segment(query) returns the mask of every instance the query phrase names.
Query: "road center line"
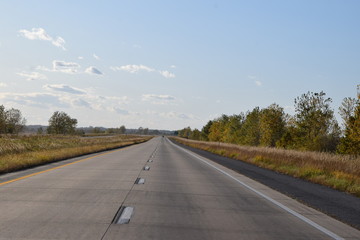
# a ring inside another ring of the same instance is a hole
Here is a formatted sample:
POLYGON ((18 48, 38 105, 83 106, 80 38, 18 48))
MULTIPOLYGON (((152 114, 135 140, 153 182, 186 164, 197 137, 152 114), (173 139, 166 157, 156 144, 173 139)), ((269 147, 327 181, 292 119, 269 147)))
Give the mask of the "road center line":
POLYGON ((203 158, 177 145, 173 143, 167 138, 166 138, 168 142, 179 149, 185 152, 218 171, 239 183, 240 184, 250 190, 284 210, 289 213, 305 222, 315 228, 334 239, 339 240, 343 240, 343 238, 316 223, 302 215, 291 209, 287 207, 279 202, 264 194, 255 189, 243 182, 226 172, 213 165, 207 161, 203 158))
POLYGON ((1 186, 17 181, 24 179, 41 174, 47 172, 62 168, 66 166, 68 166, 77 163, 89 160, 94 158, 112 153, 124 149, 123 147, 122 149, 112 150, 114 151, 107 152, 90 157, 76 161, 66 164, 52 168, 38 172, 27 175, 14 179, 0 183, 0 187, 1 186))

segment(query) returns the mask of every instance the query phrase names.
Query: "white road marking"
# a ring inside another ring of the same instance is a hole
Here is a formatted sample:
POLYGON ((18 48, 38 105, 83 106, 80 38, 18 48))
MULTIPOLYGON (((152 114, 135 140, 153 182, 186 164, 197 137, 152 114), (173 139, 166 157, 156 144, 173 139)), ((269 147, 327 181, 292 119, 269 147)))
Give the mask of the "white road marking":
POLYGON ((116 223, 117 224, 128 224, 130 221, 132 214, 133 216, 134 207, 125 207, 122 212, 119 218, 116 223))
POLYGON ((201 157, 181 147, 176 145, 173 143, 168 139, 166 140, 172 144, 172 145, 185 152, 218 171, 225 175, 234 180, 248 189, 252 191, 267 200, 286 211, 294 216, 298 218, 315 228, 334 239, 339 240, 343 240, 345 239, 341 237, 327 229, 323 227, 309 219, 293 210, 289 208, 277 201, 266 195, 255 189, 243 182, 226 172, 213 165, 205 160, 201 157))

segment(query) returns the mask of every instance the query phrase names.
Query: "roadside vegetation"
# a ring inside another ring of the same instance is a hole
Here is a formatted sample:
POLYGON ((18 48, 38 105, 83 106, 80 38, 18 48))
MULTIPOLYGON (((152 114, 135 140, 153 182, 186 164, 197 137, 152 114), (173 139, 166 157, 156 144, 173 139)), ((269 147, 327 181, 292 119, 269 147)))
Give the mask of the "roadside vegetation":
POLYGON ((284 113, 284 108, 275 103, 263 109, 256 107, 251 111, 244 113, 229 115, 224 114, 220 117, 210 121, 200 130, 188 127, 178 131, 178 136, 183 138, 177 141, 221 155, 249 162, 256 165, 332 187, 339 190, 348 192, 360 197, 360 86, 359 84, 357 98, 346 97, 339 108, 339 113, 344 121, 341 127, 334 116, 334 111, 331 107, 332 99, 327 97, 324 92, 316 93, 308 92, 294 99, 294 116, 284 113))
POLYGON ((114 149, 124 146, 144 142, 150 139, 152 137, 142 137, 134 135, 117 135, 109 137, 84 137, 76 136, 54 135, 41 136, 37 135, 33 135, 31 136, 4 136, 0 137, 0 174, 31 167, 43 164, 91 153, 114 149))
POLYGON ((0 174, 27 168, 52 162, 97 152, 114 149, 125 146, 144 142, 150 139, 150 136, 127 135, 122 134, 127 129, 123 126, 117 129, 113 129, 107 134, 99 132, 95 132, 90 135, 85 135, 84 132, 76 128, 77 120, 71 117, 64 112, 55 111, 49 120, 49 124, 45 132, 42 128, 39 128, 37 134, 27 135, 18 135, 25 127, 26 120, 18 109, 6 109, 1 104, 0 109, 0 174))
POLYGON ((204 150, 223 156, 243 161, 265 168, 320 184, 328 186, 338 190, 350 193, 360 198, 360 157, 321 152, 301 151, 281 149, 277 148, 263 147, 244 146, 226 143, 198 141, 175 137, 174 139, 180 143, 196 148, 204 150))
POLYGON ((296 98, 294 108, 296 114, 292 116, 284 112, 284 108, 275 103, 263 109, 256 107, 251 111, 244 113, 229 115, 224 114, 220 117, 210 121, 200 130, 188 127, 178 131, 178 136, 185 138, 196 140, 230 143, 249 146, 273 147, 287 149, 305 151, 334 152, 341 154, 360 155, 360 84, 359 86, 357 99, 348 97, 344 99, 339 111, 343 119, 343 127, 341 128, 334 115, 334 111, 331 107, 332 98, 327 98, 324 92, 317 93, 309 92, 302 95, 296 98))

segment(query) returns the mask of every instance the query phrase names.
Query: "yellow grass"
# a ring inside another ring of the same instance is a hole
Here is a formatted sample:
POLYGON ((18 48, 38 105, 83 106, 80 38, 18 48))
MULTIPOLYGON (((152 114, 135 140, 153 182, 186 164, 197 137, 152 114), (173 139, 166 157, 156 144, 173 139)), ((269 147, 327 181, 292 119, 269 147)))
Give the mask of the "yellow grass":
POLYGON ((143 142, 148 140, 152 137, 145 137, 122 135, 116 135, 118 136, 91 138, 85 138, 74 136, 16 136, 10 137, 6 136, 0 137, 0 173, 4 173, 52 162, 96 152, 118 148, 124 146, 143 142))
POLYGON ((251 163, 261 167, 267 168, 279 172, 328 186, 338 190, 347 192, 360 197, 360 158, 347 155, 340 155, 328 153, 301 151, 289 150, 273 148, 243 146, 232 144, 213 142, 207 142, 197 141, 180 138, 173 138, 177 141, 186 145, 215 153, 224 156, 251 163))

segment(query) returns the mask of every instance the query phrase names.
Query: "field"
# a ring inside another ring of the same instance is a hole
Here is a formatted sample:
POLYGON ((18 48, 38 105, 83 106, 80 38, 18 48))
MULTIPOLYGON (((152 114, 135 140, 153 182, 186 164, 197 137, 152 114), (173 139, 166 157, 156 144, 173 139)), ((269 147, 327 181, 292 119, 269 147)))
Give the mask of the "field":
POLYGON ((124 146, 143 142, 148 140, 152 137, 143 137, 139 136, 123 135, 96 137, 61 136, 32 136, 0 136, 0 174, 14 171, 39 165, 91 153, 118 148, 124 146))
POLYGON ((325 185, 341 191, 347 192, 360 197, 360 158, 347 155, 339 155, 327 153, 289 150, 273 148, 243 146, 216 142, 207 142, 197 141, 180 138, 173 138, 177 141, 183 144, 208 151, 216 154, 251 163, 261 167, 273 170, 282 173, 307 180, 316 183, 325 185))

